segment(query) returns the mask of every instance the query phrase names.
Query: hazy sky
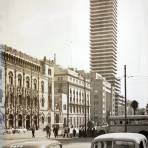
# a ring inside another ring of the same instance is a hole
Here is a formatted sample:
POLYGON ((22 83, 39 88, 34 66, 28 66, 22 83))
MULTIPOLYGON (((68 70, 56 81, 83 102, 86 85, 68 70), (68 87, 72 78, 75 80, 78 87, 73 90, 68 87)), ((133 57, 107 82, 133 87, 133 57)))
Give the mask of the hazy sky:
MULTIPOLYGON (((57 56, 57 63, 66 67, 69 66, 75 67, 81 69, 89 70, 89 55, 90 51, 89 40, 89 28, 90 30, 89 21, 89 0, 0 0, 0 42, 21 50, 35 57, 39 58, 43 58, 45 55, 50 58, 51 58, 55 52, 57 56)), ((148 0, 118 0, 118 75, 123 81, 123 65, 126 64, 127 66, 127 76, 135 76, 127 78, 127 97, 132 100, 134 99, 138 101, 140 105, 144 107, 148 101, 148 57, 147 59, 148 51, 148 27, 148 0)), ((122 87, 123 89, 123 82, 122 87)))

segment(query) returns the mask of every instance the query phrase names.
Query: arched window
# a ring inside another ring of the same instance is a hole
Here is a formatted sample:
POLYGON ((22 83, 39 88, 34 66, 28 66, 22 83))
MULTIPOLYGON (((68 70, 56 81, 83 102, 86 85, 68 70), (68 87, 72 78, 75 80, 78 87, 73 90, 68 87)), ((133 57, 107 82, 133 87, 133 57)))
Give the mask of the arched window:
POLYGON ((23 96, 19 95, 19 104, 22 105, 22 97, 23 96))
POLYGON ((75 103, 75 90, 73 90, 73 100, 75 103))
POLYGON ((30 106, 30 98, 31 97, 27 96, 27 106, 30 106))
POLYGON ((42 107, 44 107, 45 99, 43 98, 42 97, 41 102, 42 107))
POLYGON ((13 73, 10 71, 8 75, 9 75, 9 84, 13 85, 13 73))
POLYGON ((42 124, 44 124, 44 117, 42 115, 42 124))
POLYGON ((41 84, 41 92, 44 93, 44 81, 42 81, 41 84))
POLYGON ((72 91, 70 87, 70 95, 72 95, 72 91))
POLYGON ((22 75, 20 73, 18 76, 18 86, 21 87, 22 85, 22 75))
POLYGON ((36 108, 37 105, 37 97, 34 98, 34 104, 36 108))
POLYGON ((14 98, 12 94, 10 96, 10 104, 12 104, 13 106, 14 102, 14 98))
POLYGON ((78 101, 78 91, 76 91, 77 103, 78 101))
POLYGON ((70 88, 70 103, 72 100, 72 90, 70 88))
POLYGON ((81 92, 79 92, 79 97, 81 103, 81 92))
POLYGON ((37 81, 38 80, 34 79, 34 90, 37 90, 37 81))
POLYGON ((26 88, 29 88, 30 86, 30 78, 28 77, 26 77, 26 88))

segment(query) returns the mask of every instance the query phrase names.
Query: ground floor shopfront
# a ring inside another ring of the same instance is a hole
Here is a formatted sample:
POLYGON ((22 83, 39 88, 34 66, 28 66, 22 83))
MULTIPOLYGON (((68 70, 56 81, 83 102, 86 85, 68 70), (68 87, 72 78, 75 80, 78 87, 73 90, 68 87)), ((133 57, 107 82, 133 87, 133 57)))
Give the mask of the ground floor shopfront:
POLYGON ((31 114, 33 115, 29 114, 25 115, 21 114, 16 114, 18 115, 13 114, 9 114, 5 116, 6 120, 5 121, 5 126, 7 129, 16 128, 20 128, 18 129, 23 128, 29 129, 33 126, 31 125, 35 125, 36 129, 40 129, 39 128, 43 129, 47 124, 51 124, 51 114, 47 113, 49 114, 45 114, 41 113, 39 115, 37 114, 31 114))

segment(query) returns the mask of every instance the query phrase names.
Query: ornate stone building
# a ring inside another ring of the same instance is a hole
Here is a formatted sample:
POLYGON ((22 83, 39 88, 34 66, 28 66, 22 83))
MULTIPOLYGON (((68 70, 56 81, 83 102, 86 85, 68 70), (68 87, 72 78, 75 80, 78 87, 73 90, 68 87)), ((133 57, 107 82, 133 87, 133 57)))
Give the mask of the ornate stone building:
POLYGON ((54 105, 54 61, 47 60, 45 56, 43 60, 39 60, 17 50, 10 47, 4 46, 4 52, 3 54, 5 62, 5 127, 8 128, 25 128, 29 129, 32 125, 33 124, 35 124, 37 129, 39 128, 43 128, 48 123, 53 123, 54 121, 53 111, 54 105))
POLYGON ((5 96, 5 92, 4 94, 5 86, 5 82, 4 84, 5 80, 5 64, 4 59, 2 55, 3 51, 4 51, 3 46, 4 45, 0 45, 0 129, 4 128, 4 119, 5 115, 4 117, 5 113, 5 109, 4 104, 5 98, 4 100, 5 96))

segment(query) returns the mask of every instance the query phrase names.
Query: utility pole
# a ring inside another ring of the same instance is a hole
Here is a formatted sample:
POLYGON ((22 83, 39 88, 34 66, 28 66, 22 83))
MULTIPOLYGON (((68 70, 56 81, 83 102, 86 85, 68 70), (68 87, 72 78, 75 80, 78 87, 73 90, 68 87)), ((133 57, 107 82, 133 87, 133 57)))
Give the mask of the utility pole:
POLYGON ((127 132, 127 98, 126 85, 126 65, 124 65, 124 82, 125 96, 125 132, 127 132))
POLYGON ((67 125, 69 128, 69 81, 67 84, 67 125))

